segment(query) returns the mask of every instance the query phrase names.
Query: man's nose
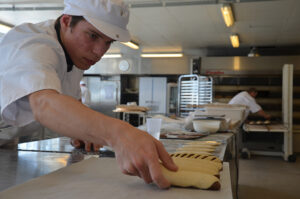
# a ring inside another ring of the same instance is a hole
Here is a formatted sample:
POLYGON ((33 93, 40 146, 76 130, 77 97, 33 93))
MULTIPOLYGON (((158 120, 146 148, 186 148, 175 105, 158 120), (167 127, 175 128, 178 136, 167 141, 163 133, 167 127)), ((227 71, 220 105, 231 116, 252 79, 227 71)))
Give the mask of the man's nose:
POLYGON ((105 52, 106 50, 104 49, 106 49, 104 45, 102 44, 96 44, 95 46, 94 44, 93 53, 98 57, 96 58, 101 58, 105 52))

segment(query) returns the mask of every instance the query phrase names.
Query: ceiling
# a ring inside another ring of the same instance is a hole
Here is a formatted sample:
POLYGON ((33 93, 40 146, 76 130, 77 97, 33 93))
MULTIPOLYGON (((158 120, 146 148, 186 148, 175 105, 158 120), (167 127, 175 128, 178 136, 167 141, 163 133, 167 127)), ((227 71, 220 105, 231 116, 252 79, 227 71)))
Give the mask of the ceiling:
MULTIPOLYGON (((176 52, 181 51, 192 54, 200 53, 201 50, 209 48, 231 48, 229 35, 235 33, 239 35, 240 39, 240 48, 255 46, 268 47, 300 46, 300 0, 229 0, 134 0, 125 0, 130 6, 130 20, 128 27, 132 36, 132 40, 140 44, 142 52, 176 52), (231 2, 233 9, 235 20, 235 24, 229 28, 226 27, 220 11, 221 4, 225 2, 231 2)), ((16 25, 25 22, 37 22, 49 19, 54 19, 60 15, 63 7, 63 0, 1 0, 0 5, 0 21, 10 24, 16 25), (16 8, 13 10, 12 5, 16 8)), ((112 48, 112 52, 116 51, 120 48, 120 44, 115 44, 112 48)))

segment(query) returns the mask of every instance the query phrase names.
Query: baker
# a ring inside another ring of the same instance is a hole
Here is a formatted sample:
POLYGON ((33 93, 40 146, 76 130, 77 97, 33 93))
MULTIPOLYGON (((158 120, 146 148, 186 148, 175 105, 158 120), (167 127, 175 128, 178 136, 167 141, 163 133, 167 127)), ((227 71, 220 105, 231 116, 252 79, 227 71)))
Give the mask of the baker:
POLYGON ((161 143, 150 135, 120 120, 106 116, 83 105, 80 101, 80 91, 79 84, 84 72, 101 59, 114 41, 130 41, 130 36, 126 27, 128 23, 129 15, 128 7, 120 0, 64 0, 65 8, 62 15, 56 20, 51 20, 35 24, 26 23, 15 27, 4 36, 0 44, 0 53, 1 57, 0 68, 0 96, 1 114, 3 121, 7 124, 20 127, 25 126, 35 121, 48 128, 63 135, 97 145, 107 145, 114 149, 117 161, 124 174, 140 176, 147 183, 155 182, 160 188, 167 188, 171 184, 163 177, 159 161, 168 169, 176 172, 177 168, 161 143))
POLYGON ((246 112, 247 117, 249 114, 249 112, 258 114, 260 116, 265 118, 266 119, 270 119, 271 117, 271 115, 267 114, 261 107, 256 101, 255 99, 258 93, 256 89, 254 88, 250 88, 246 91, 243 91, 234 96, 229 102, 229 104, 234 104, 245 105, 249 108, 246 112))

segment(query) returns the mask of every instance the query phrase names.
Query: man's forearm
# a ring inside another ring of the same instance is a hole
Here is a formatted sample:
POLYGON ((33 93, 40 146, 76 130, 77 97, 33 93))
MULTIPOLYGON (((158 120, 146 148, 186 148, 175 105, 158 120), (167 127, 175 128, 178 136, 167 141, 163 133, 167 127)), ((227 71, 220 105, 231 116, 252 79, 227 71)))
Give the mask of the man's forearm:
POLYGON ((116 128, 121 128, 117 126, 123 124, 115 121, 116 119, 108 117, 98 112, 92 110, 85 106, 77 100, 71 97, 60 94, 56 91, 52 90, 43 90, 34 93, 29 96, 30 103, 35 119, 45 126, 60 134, 70 137, 84 140, 97 143, 98 144, 107 145, 110 137, 114 135, 108 135, 108 131, 107 127, 111 127, 110 131, 116 128))
POLYGON ((265 113, 262 109, 258 111, 257 114, 265 118, 266 119, 270 119, 270 115, 265 113))

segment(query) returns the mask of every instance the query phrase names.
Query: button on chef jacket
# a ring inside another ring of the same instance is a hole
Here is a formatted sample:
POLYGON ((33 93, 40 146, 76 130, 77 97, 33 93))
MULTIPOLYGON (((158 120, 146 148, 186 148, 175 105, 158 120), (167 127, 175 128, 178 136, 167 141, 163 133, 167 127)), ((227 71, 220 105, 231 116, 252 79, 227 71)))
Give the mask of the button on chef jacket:
POLYGON ((236 95, 230 100, 229 104, 233 104, 246 105, 249 109, 246 110, 246 116, 248 116, 249 112, 250 109, 251 113, 255 113, 261 110, 261 106, 257 104, 255 98, 254 98, 246 91, 242 91, 236 95))
POLYGON ((16 27, 4 35, 0 43, 0 54, 1 58, 0 65, 0 96, 1 116, 5 123, 16 126, 24 126, 34 121, 34 117, 28 99, 29 94, 45 89, 52 89, 62 94, 79 99, 81 94, 79 84, 84 71, 74 67, 71 71, 67 72, 67 65, 66 56, 63 49, 58 40, 54 25, 55 25, 55 20, 51 20, 36 24, 27 23, 16 27))

